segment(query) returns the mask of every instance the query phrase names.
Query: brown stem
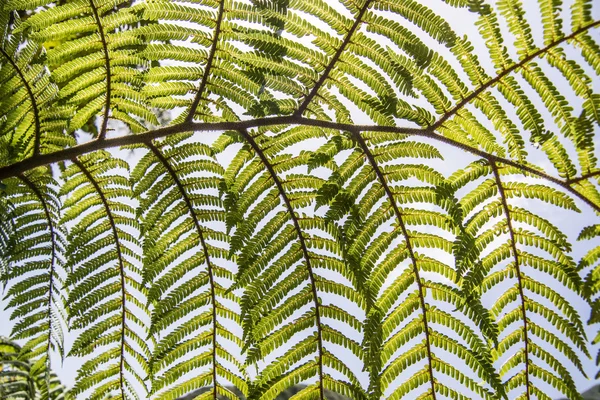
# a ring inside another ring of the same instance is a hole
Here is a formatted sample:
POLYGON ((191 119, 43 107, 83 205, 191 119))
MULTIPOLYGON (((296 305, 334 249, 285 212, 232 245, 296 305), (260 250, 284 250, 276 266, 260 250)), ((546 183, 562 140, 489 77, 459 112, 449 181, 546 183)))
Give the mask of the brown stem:
POLYGON ((490 162, 501 199, 501 201, 505 216, 507 220, 507 225, 509 232, 512 252, 514 256, 515 268, 519 293, 521 302, 521 309, 523 317, 523 333, 525 365, 525 372, 526 398, 530 400, 529 359, 529 350, 528 327, 528 322, 526 314, 526 300, 523 289, 522 278, 519 262, 519 258, 517 250, 515 237, 506 196, 502 184, 497 165, 494 161, 490 161, 490 162))
POLYGON ((589 179, 593 177, 600 176, 600 170, 595 171, 590 173, 584 174, 582 176, 570 179, 567 179, 565 183, 569 185, 570 185, 589 179))
POLYGON ((212 43, 209 55, 207 60, 207 64, 197 93, 190 108, 189 113, 186 118, 186 122, 192 122, 194 118, 194 115, 201 100, 206 86, 215 55, 218 41, 221 30, 221 25, 224 12, 224 0, 222 0, 219 5, 219 7, 215 29, 212 43))

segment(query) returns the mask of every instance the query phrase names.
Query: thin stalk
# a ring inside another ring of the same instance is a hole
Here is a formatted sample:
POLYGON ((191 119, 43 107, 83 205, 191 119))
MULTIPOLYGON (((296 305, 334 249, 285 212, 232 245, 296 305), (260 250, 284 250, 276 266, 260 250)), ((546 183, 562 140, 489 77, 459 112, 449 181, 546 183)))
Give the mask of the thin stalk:
POLYGON ((511 249, 514 256, 515 265, 514 266, 517 278, 517 282, 521 305, 521 310, 523 318, 523 330, 524 352, 525 373, 526 396, 527 400, 531 398, 530 392, 529 349, 528 327, 528 323, 526 311, 526 298, 524 294, 521 271, 520 269, 518 252, 516 246, 516 242, 508 205, 504 189, 496 163, 492 161, 490 162, 501 199, 503 209, 507 223, 511 245, 511 249))

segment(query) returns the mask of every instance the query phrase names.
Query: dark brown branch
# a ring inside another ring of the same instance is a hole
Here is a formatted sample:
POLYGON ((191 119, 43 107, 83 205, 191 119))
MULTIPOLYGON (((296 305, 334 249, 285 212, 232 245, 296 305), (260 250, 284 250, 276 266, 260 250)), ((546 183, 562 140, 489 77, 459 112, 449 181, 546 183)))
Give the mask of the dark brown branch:
POLYGON ((567 36, 565 36, 534 52, 517 63, 506 69, 493 78, 488 81, 475 90, 461 101, 449 111, 447 112, 432 126, 434 130, 438 128, 446 121, 453 116, 465 106, 487 89, 492 87, 507 75, 520 68, 531 61, 547 52, 551 49, 569 40, 574 38, 578 35, 600 25, 600 19, 578 29, 567 36))
MULTIPOLYGON (((406 134, 421 134, 425 131, 421 129, 410 128, 347 124, 290 116, 281 116, 229 122, 203 123, 185 122, 145 132, 140 134, 124 136, 97 141, 91 141, 69 148, 51 153, 28 158, 5 167, 0 167, 0 181, 9 177, 13 177, 30 169, 70 159, 86 153, 108 148, 147 143, 155 139, 179 133, 194 131, 215 131, 240 130, 259 127, 289 124, 310 126, 347 131, 353 130, 383 132, 392 132, 406 134)), ((431 136, 438 140, 436 135, 431 136)))
POLYGON ((34 156, 38 155, 40 151, 41 135, 41 128, 39 112, 37 102, 32 89, 25 77, 23 72, 16 63, 4 49, 0 46, 0 52, 8 61, 19 76, 27 92, 31 102, 34 116, 35 131, 34 144, 34 156))
POLYGON ((422 319, 424 327, 425 339, 428 361, 429 378, 432 392, 432 399, 436 400, 435 381, 433 375, 433 365, 432 367, 433 358, 431 350, 431 346, 429 328, 427 318, 427 312, 424 291, 420 276, 416 257, 414 253, 413 247, 410 241, 410 237, 401 213, 392 192, 387 183, 383 174, 376 161, 374 156, 368 147, 366 143, 358 131, 353 131, 353 137, 360 146, 368 161, 373 169, 389 200, 405 240, 407 248, 415 276, 415 280, 417 284, 422 314, 422 319))
POLYGON ((255 127, 267 126, 285 124, 293 124, 300 123, 301 119, 288 116, 286 117, 276 117, 242 121, 209 123, 201 123, 185 122, 180 124, 169 126, 146 132, 141 134, 124 136, 97 141, 91 141, 73 147, 47 154, 42 154, 36 157, 31 157, 4 167, 0 167, 0 181, 9 177, 12 177, 31 169, 42 166, 62 161, 69 160, 80 155, 99 150, 108 148, 147 143, 155 139, 179 133, 194 131, 216 131, 237 130, 255 127))
POLYGON ((210 74, 211 67, 212 67, 221 30, 221 25, 224 12, 224 4, 225 0, 221 0, 219 6, 218 14, 212 44, 203 76, 197 93, 189 110, 189 113, 186 118, 186 122, 192 122, 194 118, 194 115, 201 100, 210 74))
POLYGON ((317 94, 319 90, 327 79, 330 73, 336 64, 344 50, 350 42, 353 35, 360 24, 365 13, 373 0, 366 0, 364 5, 360 10, 352 26, 346 35, 342 43, 334 55, 316 84, 305 98, 294 114, 295 116, 299 117, 303 115, 311 101, 317 94))
POLYGON ((245 139, 251 146, 260 159, 272 178, 285 204, 297 234, 302 251, 306 264, 310 281, 315 308, 315 314, 317 335, 319 378, 320 400, 325 400, 324 393, 324 387, 323 383, 324 379, 323 362, 323 345, 319 299, 316 284, 316 280, 314 275, 308 250, 298 219, 280 180, 275 171, 272 165, 251 135, 245 130, 240 130, 240 132, 245 139))
POLYGON ((93 186, 102 202, 107 214, 115 242, 118 260, 119 262, 119 270, 121 282, 122 311, 121 316, 122 321, 121 328, 121 338, 120 359, 119 380, 120 388, 123 398, 126 398, 125 384, 124 380, 125 368, 125 349, 126 311, 126 288, 125 269, 123 261, 123 256, 121 250, 121 246, 116 225, 110 207, 106 198, 99 185, 91 174, 77 158, 73 158, 71 161, 80 169, 86 178, 93 186))
POLYGON ((526 312, 526 299, 524 293, 518 253, 516 245, 514 230, 510 216, 510 211, 508 205, 507 200, 496 163, 493 161, 490 162, 501 199, 503 210, 507 221, 507 225, 509 232, 511 244, 511 248, 514 256, 515 268, 520 299, 521 301, 521 310, 523 317, 523 330, 524 352, 525 373, 526 398, 530 400, 529 359, 529 349, 528 326, 528 322, 526 312))
POLYGON ((73 147, 51 153, 28 158, 5 167, 0 167, 0 182, 4 179, 18 175, 30 169, 70 159, 91 152, 107 148, 147 143, 154 139, 189 131, 212 131, 241 130, 257 127, 280 125, 288 124, 310 126, 343 131, 374 132, 386 132, 425 137, 451 146, 492 161, 511 166, 525 172, 547 180, 565 189, 588 205, 597 212, 600 212, 600 205, 596 204, 573 188, 567 182, 547 174, 531 166, 491 154, 473 147, 434 133, 432 129, 426 129, 373 125, 356 125, 291 116, 282 116, 230 122, 202 123, 185 122, 180 124, 165 127, 139 134, 89 142, 73 147))
POLYGON ((106 89, 106 97, 104 114, 100 132, 97 140, 102 140, 105 138, 108 124, 110 110, 111 96, 111 71, 109 54, 108 47, 104 32, 99 14, 93 0, 89 0, 90 5, 96 22, 103 49, 105 62, 106 76, 106 80, 107 84, 106 89))
POLYGON ((182 129, 181 125, 177 125, 148 132, 142 135, 132 136, 126 136, 98 141, 92 141, 62 150, 25 159, 8 166, 0 168, 0 180, 15 176, 28 170, 58 162, 69 160, 87 153, 107 148, 124 146, 134 144, 144 143, 155 138, 185 131, 190 129, 182 129))
POLYGON ((582 176, 570 179, 567 179, 565 183, 569 185, 570 185, 589 179, 593 177, 600 176, 600 170, 595 171, 590 173, 584 174, 582 176))
POLYGON ((486 159, 490 161, 499 163, 514 167, 525 173, 528 173, 544 179, 553 183, 566 190, 589 206, 597 212, 600 212, 600 204, 595 203, 584 195, 573 188, 567 182, 552 176, 531 166, 524 164, 486 152, 446 137, 435 134, 430 131, 422 131, 414 134, 417 136, 427 137, 450 145, 486 159))
POLYGON ((183 184, 180 180, 177 174, 164 156, 154 144, 151 142, 147 144, 153 153, 162 164, 170 175, 178 188, 191 215, 198 234, 200 243, 202 248, 207 266, 207 271, 209 278, 210 292, 212 303, 212 326, 213 344, 212 351, 213 373, 213 399, 217 400, 218 396, 217 389, 217 321, 215 285, 212 267, 209 256, 208 247, 205 241, 204 233, 193 207, 191 200, 186 192, 183 184))

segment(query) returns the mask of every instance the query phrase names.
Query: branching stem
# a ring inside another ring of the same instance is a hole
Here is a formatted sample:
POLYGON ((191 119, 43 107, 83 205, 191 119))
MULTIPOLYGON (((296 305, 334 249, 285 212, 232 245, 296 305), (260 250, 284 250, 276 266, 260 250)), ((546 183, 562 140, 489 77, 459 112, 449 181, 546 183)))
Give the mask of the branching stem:
POLYGON ((468 104, 486 90, 492 87, 506 76, 535 59, 546 53, 553 48, 560 45, 565 42, 572 39, 581 34, 599 25, 600 25, 600 19, 584 26, 576 30, 569 35, 563 37, 532 53, 510 67, 501 72, 496 76, 480 86, 470 94, 460 101, 457 105, 447 112, 432 126, 434 130, 438 128, 446 121, 453 116, 466 105, 468 104))
POLYGON ((424 137, 441 142, 494 162, 511 166, 525 173, 531 174, 549 181, 563 188, 581 200, 600 214, 600 204, 596 204, 584 195, 573 188, 570 184, 582 179, 577 178, 567 181, 552 176, 529 165, 489 153, 440 135, 435 134, 431 129, 426 129, 373 125, 356 125, 291 116, 280 116, 249 120, 228 122, 204 123, 184 122, 179 124, 161 128, 136 135, 123 136, 104 140, 100 142, 92 141, 69 148, 51 153, 28 158, 4 167, 0 167, 0 180, 15 176, 34 168, 70 159, 91 152, 107 148, 139 144, 146 144, 155 139, 189 131, 208 131, 245 130, 250 128, 288 124, 310 126, 344 131, 373 132, 387 132, 424 137))
POLYGON ((576 178, 568 179, 565 183, 569 185, 575 184, 581 182, 581 181, 589 179, 593 177, 600 176, 600 170, 598 170, 593 172, 585 174, 581 176, 576 178))

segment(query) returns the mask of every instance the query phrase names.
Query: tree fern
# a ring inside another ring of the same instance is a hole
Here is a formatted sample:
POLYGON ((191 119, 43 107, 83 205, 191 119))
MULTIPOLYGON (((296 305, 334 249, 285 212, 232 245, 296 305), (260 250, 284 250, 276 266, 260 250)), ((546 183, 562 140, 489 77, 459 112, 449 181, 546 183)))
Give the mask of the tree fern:
POLYGON ((353 399, 446 398, 550 398, 560 393, 576 400, 581 379, 593 375, 586 363, 596 343, 581 318, 590 312, 589 325, 598 322, 598 217, 600 210, 598 155, 600 48, 597 41, 598 5, 590 0, 450 0, 268 1, 200 0, 5 0, 0 8, 0 272, 16 344, 3 343, 16 380, 0 380, 0 389, 24 398, 64 396, 49 368, 51 355, 79 357, 82 364, 70 396, 85 398, 176 398, 191 392, 204 399, 274 399, 291 386, 302 384, 293 399, 327 399, 333 392, 353 399), (564 221, 578 211, 587 219, 576 243, 564 221), (74 342, 62 338, 66 326, 74 342))

